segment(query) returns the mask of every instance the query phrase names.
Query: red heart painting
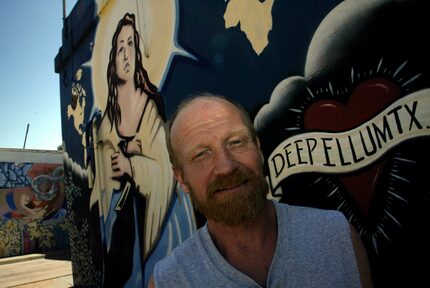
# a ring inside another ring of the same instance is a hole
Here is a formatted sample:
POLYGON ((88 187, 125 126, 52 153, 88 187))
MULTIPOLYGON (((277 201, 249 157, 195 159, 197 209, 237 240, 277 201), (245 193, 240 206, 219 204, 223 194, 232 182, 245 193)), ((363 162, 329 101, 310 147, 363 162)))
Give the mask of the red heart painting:
MULTIPOLYGON (((373 117, 390 104, 400 97, 401 93, 399 88, 392 82, 383 78, 375 78, 366 81, 357 86, 353 91, 346 105, 340 103, 329 99, 320 100, 312 104, 305 113, 305 130, 317 131, 336 132, 347 131, 360 125, 373 117)), ((343 183, 361 211, 367 219, 371 205, 379 178, 384 168, 386 160, 383 158, 378 161, 356 173, 340 177, 340 181, 343 183)))

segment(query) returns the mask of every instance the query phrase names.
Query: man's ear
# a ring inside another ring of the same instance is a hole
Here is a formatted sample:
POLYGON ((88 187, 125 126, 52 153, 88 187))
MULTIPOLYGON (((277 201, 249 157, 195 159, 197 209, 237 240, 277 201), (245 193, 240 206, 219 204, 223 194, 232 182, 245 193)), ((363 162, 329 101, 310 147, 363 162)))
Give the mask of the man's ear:
POLYGON ((178 182, 184 192, 189 193, 189 188, 185 181, 182 171, 178 167, 174 166, 172 166, 172 168, 174 175, 178 182))
POLYGON ((256 138, 256 144, 259 151, 259 153, 261 158, 261 162, 264 166, 264 156, 260 146, 260 142, 258 136, 256 138))

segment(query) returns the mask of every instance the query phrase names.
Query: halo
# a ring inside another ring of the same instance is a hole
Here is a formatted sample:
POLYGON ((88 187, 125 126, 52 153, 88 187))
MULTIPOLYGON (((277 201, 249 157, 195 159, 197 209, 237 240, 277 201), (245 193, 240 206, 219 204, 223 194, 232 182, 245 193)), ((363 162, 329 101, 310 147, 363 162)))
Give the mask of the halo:
POLYGON ((96 32, 94 42, 91 62, 94 99, 94 105, 104 111, 106 104, 108 92, 106 73, 111 47, 112 38, 118 23, 126 13, 135 14, 136 18, 136 25, 140 38, 140 47, 142 55, 142 63, 152 83, 157 86, 159 90, 169 66, 171 57, 175 54, 177 47, 175 43, 176 15, 176 2, 173 0, 166 1, 152 0, 136 1, 132 0, 114 0, 106 1, 100 0, 98 4, 99 9, 98 11, 99 21, 96 32))

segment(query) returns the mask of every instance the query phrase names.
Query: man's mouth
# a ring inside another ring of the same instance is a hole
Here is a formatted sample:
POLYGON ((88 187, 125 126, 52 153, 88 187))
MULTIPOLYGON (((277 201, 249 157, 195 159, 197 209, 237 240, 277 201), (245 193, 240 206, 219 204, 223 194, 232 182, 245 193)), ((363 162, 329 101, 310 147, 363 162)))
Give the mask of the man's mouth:
POLYGON ((248 182, 250 180, 245 180, 238 183, 233 184, 228 186, 219 188, 214 190, 214 194, 219 193, 225 192, 234 191, 240 188, 240 186, 248 182))

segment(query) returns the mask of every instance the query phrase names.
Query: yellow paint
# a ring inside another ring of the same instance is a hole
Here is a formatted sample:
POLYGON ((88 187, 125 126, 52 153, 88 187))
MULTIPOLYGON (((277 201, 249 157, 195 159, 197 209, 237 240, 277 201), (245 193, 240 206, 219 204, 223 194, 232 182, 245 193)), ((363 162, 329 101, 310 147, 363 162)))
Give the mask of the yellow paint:
POLYGON ((260 55, 268 44, 268 34, 272 28, 272 17, 271 12, 274 0, 267 0, 262 3, 258 0, 230 0, 224 15, 225 25, 225 29, 237 26, 240 22, 240 28, 246 35, 256 53, 260 55))
MULTIPOLYGON (((82 79, 82 69, 78 69, 78 70, 75 74, 74 81, 72 85, 72 92, 71 90, 72 98, 72 104, 67 105, 67 116, 69 120, 73 116, 73 121, 74 127, 76 131, 81 137, 81 142, 84 148, 86 145, 86 139, 85 132, 82 127, 84 122, 84 114, 86 103, 86 92, 79 81, 82 79)), ((84 149, 84 159, 86 159, 86 149, 84 149)))
POLYGON ((100 18, 94 42, 94 52, 90 64, 92 67, 93 90, 95 97, 95 105, 103 110, 106 105, 107 94, 106 76, 106 72, 111 44, 112 35, 115 30, 119 20, 127 13, 136 14, 137 27, 140 37, 140 46, 143 58, 142 63, 145 68, 152 83, 161 89, 160 85, 169 63, 170 58, 178 49, 175 44, 174 38, 176 21, 175 0, 165 0, 161 1, 157 0, 124 0, 120 1, 116 0, 101 1, 104 6, 99 13, 100 18))

